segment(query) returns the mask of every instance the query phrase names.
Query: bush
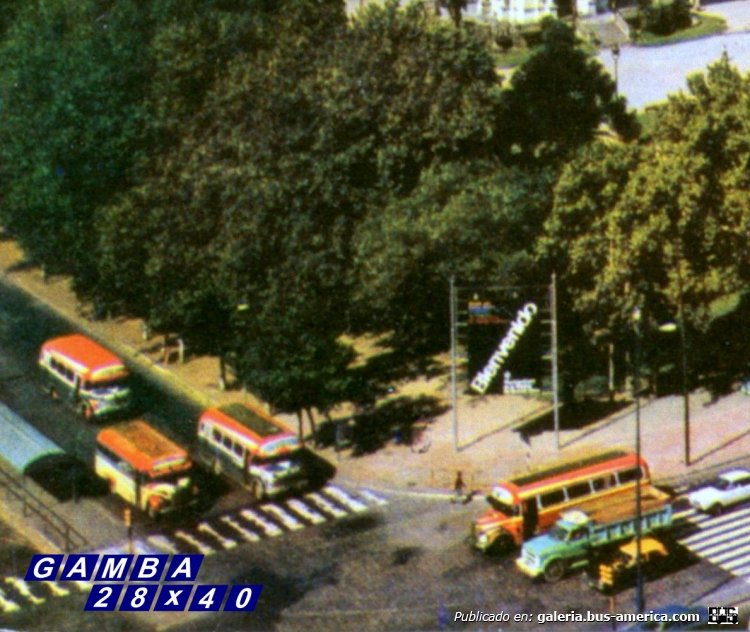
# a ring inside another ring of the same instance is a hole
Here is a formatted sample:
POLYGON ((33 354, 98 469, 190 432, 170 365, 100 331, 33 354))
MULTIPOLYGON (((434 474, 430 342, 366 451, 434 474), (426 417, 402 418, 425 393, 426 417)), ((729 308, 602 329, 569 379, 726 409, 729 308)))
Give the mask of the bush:
POLYGON ((651 4, 643 8, 642 7, 639 28, 644 31, 659 35, 669 35, 679 30, 689 28, 692 24, 692 19, 690 11, 691 7, 689 0, 674 0, 669 4, 651 4))

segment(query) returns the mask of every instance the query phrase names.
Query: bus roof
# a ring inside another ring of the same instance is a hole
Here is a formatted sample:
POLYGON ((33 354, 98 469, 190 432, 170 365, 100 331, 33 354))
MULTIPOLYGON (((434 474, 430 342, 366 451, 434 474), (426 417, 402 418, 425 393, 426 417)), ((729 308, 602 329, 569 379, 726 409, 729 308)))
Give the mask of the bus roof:
POLYGON ((73 334, 50 339, 42 345, 42 352, 55 353, 64 357, 76 366, 83 375, 92 379, 109 379, 126 375, 128 370, 120 358, 93 340, 81 334, 73 334))
POLYGON ((208 409, 201 415, 201 420, 211 419, 244 435, 250 434, 252 439, 259 443, 278 438, 279 435, 294 434, 278 420, 261 410, 242 403, 233 403, 221 407, 208 409))
MULTIPOLYGON (((605 473, 614 469, 619 469, 636 466, 637 460, 636 454, 622 450, 612 450, 587 457, 560 463, 542 470, 518 477, 502 483, 495 487, 504 489, 515 498, 537 493, 540 489, 566 481, 593 476, 599 473, 605 473)), ((642 458, 640 463, 645 464, 642 458)))
POLYGON ((135 420, 114 425, 100 431, 97 437, 97 442, 104 446, 128 462, 138 471, 155 473, 163 470, 182 469, 190 466, 190 462, 186 451, 142 420, 135 420))

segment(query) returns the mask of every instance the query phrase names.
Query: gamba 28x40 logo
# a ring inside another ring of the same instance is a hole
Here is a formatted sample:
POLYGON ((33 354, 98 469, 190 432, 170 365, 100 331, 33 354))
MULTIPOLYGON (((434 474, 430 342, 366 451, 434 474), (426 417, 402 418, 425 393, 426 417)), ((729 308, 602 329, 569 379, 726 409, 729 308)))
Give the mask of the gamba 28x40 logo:
POLYGON ((163 554, 143 555, 121 554, 37 554, 31 559, 24 581, 94 582, 84 609, 88 611, 235 611, 254 612, 263 584, 195 584, 204 556, 200 554, 163 554))

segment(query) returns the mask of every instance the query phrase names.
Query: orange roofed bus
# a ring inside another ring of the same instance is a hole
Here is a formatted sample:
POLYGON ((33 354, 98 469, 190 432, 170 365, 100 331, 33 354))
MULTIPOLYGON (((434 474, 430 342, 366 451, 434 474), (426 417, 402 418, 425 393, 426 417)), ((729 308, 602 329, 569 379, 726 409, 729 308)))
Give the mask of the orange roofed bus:
POLYGON ((548 529, 554 524, 562 511, 573 508, 585 509, 587 502, 609 496, 615 496, 633 489, 639 477, 643 485, 651 481, 647 463, 632 453, 615 450, 568 462, 506 481, 495 486, 487 497, 490 509, 477 518, 473 526, 472 538, 474 547, 485 552, 492 548, 504 548, 522 544, 524 540, 548 529))
POLYGON ((99 432, 96 443, 95 470, 98 476, 108 481, 110 490, 121 497, 129 504, 145 512, 152 518, 186 507, 195 500, 197 489, 192 483, 192 463, 186 451, 143 421, 135 420, 114 425, 99 432))
POLYGON ((220 407, 208 409, 200 417, 197 430, 198 442, 198 459, 216 474, 223 474, 249 488, 255 499, 259 500, 291 490, 307 486, 308 482, 302 457, 302 447, 296 435, 279 420, 260 409, 244 404, 235 403, 220 407))
POLYGON ((128 409, 131 404, 131 394, 129 386, 129 372, 121 359, 94 341, 81 334, 73 334, 49 340, 41 346, 38 362, 47 392, 54 398, 63 398, 72 403, 84 418, 89 419, 120 413, 128 409))

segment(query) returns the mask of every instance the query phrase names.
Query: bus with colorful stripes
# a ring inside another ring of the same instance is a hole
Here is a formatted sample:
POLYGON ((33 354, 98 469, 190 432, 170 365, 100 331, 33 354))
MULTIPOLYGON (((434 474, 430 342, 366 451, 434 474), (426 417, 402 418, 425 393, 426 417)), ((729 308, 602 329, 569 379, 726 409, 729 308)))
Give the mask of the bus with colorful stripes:
POLYGON ((279 420, 257 407, 240 403, 234 403, 206 410, 199 418, 197 430, 197 456, 199 461, 217 475, 224 475, 249 489, 257 501, 308 486, 310 482, 304 460, 302 446, 296 434, 279 420))
POLYGON ((502 549, 520 545, 527 539, 552 527, 563 511, 574 508, 584 510, 588 502, 609 497, 614 498, 623 493, 632 492, 639 478, 643 486, 650 482, 650 472, 645 460, 630 452, 619 450, 612 450, 565 462, 502 482, 492 488, 487 500, 490 507, 474 521, 472 532, 472 543, 475 548, 485 552, 494 549, 502 549))
POLYGON ((123 413, 131 407, 132 401, 128 369, 120 358, 93 340, 81 334, 72 334, 47 340, 41 347, 38 360, 44 387, 51 397, 68 402, 87 420, 123 413))
POLYGON ((192 480, 192 462, 187 451, 142 420, 134 420, 110 426, 97 434, 95 457, 95 473, 108 482, 111 491, 152 518, 187 507, 196 501, 198 490, 192 480))

